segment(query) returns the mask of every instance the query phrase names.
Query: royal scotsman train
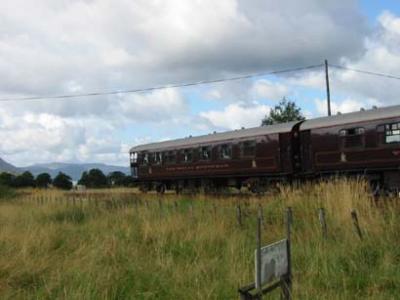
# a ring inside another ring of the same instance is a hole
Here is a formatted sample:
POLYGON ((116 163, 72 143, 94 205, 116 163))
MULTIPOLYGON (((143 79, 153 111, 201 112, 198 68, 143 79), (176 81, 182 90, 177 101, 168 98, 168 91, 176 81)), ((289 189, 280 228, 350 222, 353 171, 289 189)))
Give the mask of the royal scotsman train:
POLYGON ((247 129, 243 129, 136 146, 130 149, 130 163, 132 175, 137 181, 142 191, 155 190, 161 193, 168 189, 173 189, 177 192, 187 189, 193 190, 216 191, 223 188, 234 187, 240 189, 245 186, 253 192, 264 190, 278 182, 291 182, 295 180, 306 180, 339 174, 364 176, 375 189, 398 190, 400 186, 400 105, 399 105, 313 119, 247 129))

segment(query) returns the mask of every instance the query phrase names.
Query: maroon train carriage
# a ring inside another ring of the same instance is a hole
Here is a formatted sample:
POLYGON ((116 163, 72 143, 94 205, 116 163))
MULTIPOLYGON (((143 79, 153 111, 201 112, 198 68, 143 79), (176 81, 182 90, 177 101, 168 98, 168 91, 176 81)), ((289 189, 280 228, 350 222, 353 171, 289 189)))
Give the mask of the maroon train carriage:
POLYGON ((367 177, 376 188, 398 189, 400 185, 400 106, 375 109, 314 119, 302 122, 291 122, 282 124, 239 130, 136 146, 130 150, 132 175, 137 179, 143 191, 154 189, 161 193, 168 189, 174 189, 178 192, 186 188, 193 190, 203 189, 213 191, 229 186, 240 188, 245 184, 253 191, 257 191, 277 182, 317 178, 339 174, 363 175, 367 177))
POLYGON ((363 175, 377 188, 381 187, 390 190, 398 190, 400 186, 400 105, 382 108, 376 108, 369 110, 314 119, 303 122, 300 126, 299 144, 301 145, 300 152, 300 160, 301 170, 299 170, 301 176, 319 176, 337 174, 363 175))

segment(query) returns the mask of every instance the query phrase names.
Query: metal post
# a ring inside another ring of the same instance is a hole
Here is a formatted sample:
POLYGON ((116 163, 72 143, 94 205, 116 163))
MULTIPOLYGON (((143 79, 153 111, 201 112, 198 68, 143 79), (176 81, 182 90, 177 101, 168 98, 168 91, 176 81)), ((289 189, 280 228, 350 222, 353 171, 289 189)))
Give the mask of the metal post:
POLYGON ((328 66, 328 62, 325 58, 325 74, 326 84, 327 100, 327 104, 328 116, 331 116, 331 112, 330 95, 330 90, 329 79, 328 66))

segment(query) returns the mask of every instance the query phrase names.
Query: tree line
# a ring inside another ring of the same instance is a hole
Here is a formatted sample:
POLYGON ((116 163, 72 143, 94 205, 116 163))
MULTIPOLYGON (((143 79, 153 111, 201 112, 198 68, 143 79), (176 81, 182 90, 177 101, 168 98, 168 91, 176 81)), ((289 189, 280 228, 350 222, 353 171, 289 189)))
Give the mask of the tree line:
MULTIPOLYGON (((41 188, 47 188, 52 186, 56 188, 67 190, 72 189, 73 185, 72 178, 63 172, 59 172, 53 179, 49 173, 43 173, 39 174, 35 177, 31 172, 27 171, 17 175, 5 172, 0 173, 0 185, 16 188, 32 187, 41 188)), ((83 172, 79 181, 78 180, 78 185, 82 185, 89 188, 104 188, 116 186, 116 187, 121 186, 127 187, 135 185, 133 177, 126 175, 122 172, 118 171, 112 172, 106 175, 99 169, 91 169, 91 170, 83 172)))

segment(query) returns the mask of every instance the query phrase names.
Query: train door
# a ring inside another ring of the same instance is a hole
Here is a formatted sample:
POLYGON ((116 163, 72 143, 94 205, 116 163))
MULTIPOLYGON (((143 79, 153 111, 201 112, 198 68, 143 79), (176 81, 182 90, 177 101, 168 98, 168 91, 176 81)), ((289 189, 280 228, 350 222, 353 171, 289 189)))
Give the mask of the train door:
POLYGON ((286 132, 288 133, 281 133, 280 132, 279 137, 280 159, 281 171, 285 173, 291 173, 293 169, 292 166, 292 157, 291 136, 291 132, 286 132))
POLYGON ((301 161, 301 145, 299 128, 301 123, 297 123, 293 128, 291 133, 292 151, 292 158, 291 156, 292 161, 293 169, 296 173, 300 171, 301 171, 302 162, 301 161))
POLYGON ((300 134, 300 144, 301 164, 301 168, 302 172, 308 172, 312 171, 311 147, 312 143, 311 142, 311 133, 310 129, 305 131, 301 131, 300 134))

